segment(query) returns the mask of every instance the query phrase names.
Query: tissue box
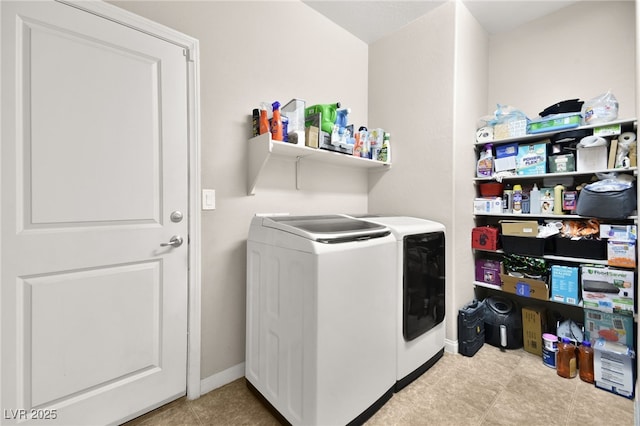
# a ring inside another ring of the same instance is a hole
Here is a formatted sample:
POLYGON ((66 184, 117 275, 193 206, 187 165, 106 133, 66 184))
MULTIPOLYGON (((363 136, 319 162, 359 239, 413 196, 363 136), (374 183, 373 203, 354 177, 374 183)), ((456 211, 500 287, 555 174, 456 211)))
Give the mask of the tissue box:
POLYGON ((530 175, 545 174, 547 169, 547 159, 546 148, 548 140, 546 142, 531 144, 523 144, 519 145, 516 161, 516 171, 517 175, 530 175))
POLYGON ((634 347, 634 321, 632 316, 609 313, 588 309, 584 309, 584 323, 585 339, 594 342, 599 338, 614 342, 620 343, 630 347, 634 347))
POLYGON ((611 268, 606 266, 594 265, 581 265, 582 296, 584 308, 593 309, 609 313, 616 313, 626 315, 632 315, 635 311, 635 279, 633 270, 624 270, 611 268))
POLYGON ((478 198, 474 199, 474 214, 492 213, 501 214, 502 212, 502 199, 497 197, 492 198, 478 198))
POLYGON ((496 158, 494 164, 495 172, 510 170, 516 170, 516 162, 518 150, 518 144, 516 143, 509 144, 499 145, 495 148, 496 154, 496 158))
POLYGON ((634 375, 633 360, 636 354, 628 347, 619 343, 609 342, 603 339, 597 339, 594 345, 594 370, 595 386, 630 399, 634 398, 634 375))

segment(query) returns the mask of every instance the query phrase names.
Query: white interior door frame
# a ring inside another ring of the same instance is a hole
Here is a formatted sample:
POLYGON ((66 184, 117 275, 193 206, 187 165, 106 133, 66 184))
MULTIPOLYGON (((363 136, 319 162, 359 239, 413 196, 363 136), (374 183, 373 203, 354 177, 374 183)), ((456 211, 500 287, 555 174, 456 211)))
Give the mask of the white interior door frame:
POLYGON ((199 43, 196 39, 147 19, 99 0, 55 0, 57 1, 153 36, 182 47, 188 60, 187 76, 188 80, 188 138, 189 166, 189 210, 188 215, 189 231, 188 312, 187 399, 197 399, 201 394, 201 381, 200 376, 201 360, 201 223, 199 214, 201 201, 200 142, 199 58, 199 43))

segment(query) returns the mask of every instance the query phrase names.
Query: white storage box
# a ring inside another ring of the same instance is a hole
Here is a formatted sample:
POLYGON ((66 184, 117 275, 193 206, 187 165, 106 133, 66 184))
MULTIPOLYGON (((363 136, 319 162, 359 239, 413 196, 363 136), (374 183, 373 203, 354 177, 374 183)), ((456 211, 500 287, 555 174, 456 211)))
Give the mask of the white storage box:
POLYGON ((580 172, 587 171, 599 171, 607 169, 608 156, 607 153, 607 145, 605 141, 605 144, 601 145, 594 144, 587 147, 578 144, 577 149, 577 161, 576 170, 580 172))

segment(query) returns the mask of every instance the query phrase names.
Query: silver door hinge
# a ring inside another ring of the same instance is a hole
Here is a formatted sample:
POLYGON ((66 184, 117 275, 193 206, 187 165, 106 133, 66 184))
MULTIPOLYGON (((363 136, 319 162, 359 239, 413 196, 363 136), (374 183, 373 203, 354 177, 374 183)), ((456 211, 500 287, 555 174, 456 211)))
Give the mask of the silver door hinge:
POLYGON ((183 53, 186 58, 188 62, 194 62, 195 60, 195 53, 193 49, 183 49, 183 53))

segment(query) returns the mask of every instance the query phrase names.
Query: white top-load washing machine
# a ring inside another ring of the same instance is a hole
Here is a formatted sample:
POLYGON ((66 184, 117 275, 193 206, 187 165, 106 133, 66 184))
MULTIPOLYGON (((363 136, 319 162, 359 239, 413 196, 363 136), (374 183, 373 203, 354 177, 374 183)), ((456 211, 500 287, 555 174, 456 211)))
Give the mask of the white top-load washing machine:
POLYGON ((396 256, 398 265, 396 282, 398 307, 397 318, 397 356, 396 391, 401 389, 422 374, 444 355, 445 335, 445 226, 440 223, 419 218, 399 216, 361 216, 362 219, 388 227, 392 232, 397 242, 396 256))
POLYGON ((246 378, 249 387, 256 391, 287 421, 295 425, 343 425, 351 422, 362 423, 392 396, 396 379, 396 287, 396 240, 385 226, 339 215, 320 216, 255 216, 251 223, 247 245, 246 378))

